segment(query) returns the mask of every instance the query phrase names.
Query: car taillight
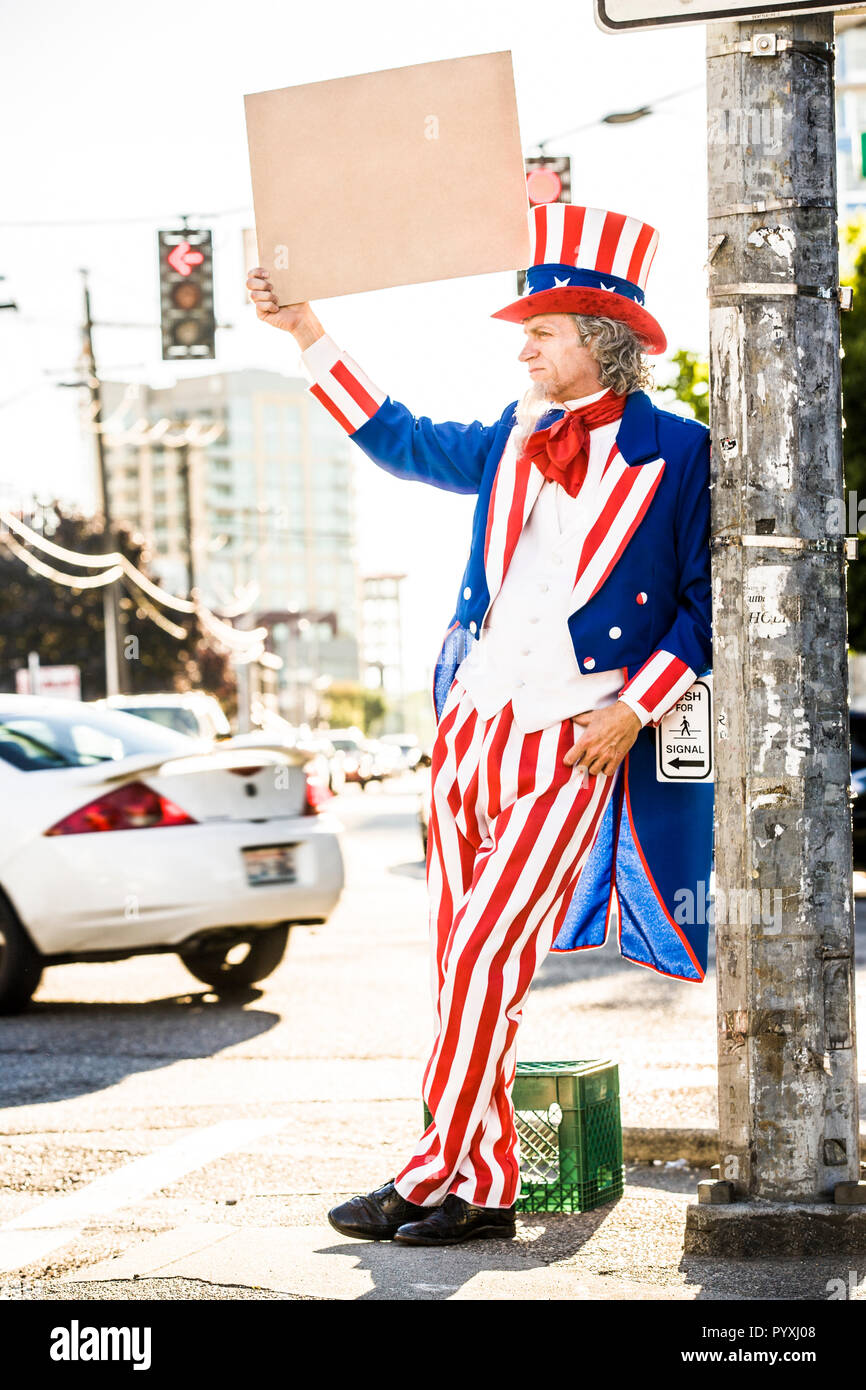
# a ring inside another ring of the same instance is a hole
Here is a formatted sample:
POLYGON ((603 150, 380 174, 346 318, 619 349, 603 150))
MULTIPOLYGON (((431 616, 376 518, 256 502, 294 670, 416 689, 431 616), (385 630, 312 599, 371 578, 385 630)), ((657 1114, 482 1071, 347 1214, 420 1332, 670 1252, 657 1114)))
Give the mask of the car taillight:
POLYGON ((132 782, 102 796, 73 812, 45 831, 48 836, 195 824, 195 820, 174 803, 141 782, 132 782))
POLYGON ((306 773, 305 778, 305 803, 304 814, 308 815, 320 813, 323 805, 333 796, 330 790, 317 776, 306 773))

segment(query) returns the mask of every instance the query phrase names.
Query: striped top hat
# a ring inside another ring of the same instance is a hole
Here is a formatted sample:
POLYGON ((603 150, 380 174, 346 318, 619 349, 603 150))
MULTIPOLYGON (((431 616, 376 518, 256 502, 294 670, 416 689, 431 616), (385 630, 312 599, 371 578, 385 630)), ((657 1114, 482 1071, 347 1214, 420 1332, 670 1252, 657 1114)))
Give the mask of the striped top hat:
POLYGON ((658 231, 636 218, 605 210, 562 203, 553 203, 533 207, 529 213, 532 262, 526 273, 526 286, 522 297, 491 316, 515 322, 543 313, 568 313, 600 316, 624 321, 645 341, 648 353, 662 353, 668 345, 662 328, 643 306, 646 282, 658 242, 658 231))

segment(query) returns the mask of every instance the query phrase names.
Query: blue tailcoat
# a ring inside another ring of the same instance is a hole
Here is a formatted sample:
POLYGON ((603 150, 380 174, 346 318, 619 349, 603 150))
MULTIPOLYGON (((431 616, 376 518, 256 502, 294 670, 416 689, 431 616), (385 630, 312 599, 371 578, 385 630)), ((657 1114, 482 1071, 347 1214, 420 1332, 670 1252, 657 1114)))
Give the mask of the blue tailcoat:
MULTIPOLYGON (((616 439, 615 469, 619 470, 621 490, 635 487, 634 498, 648 497, 603 571, 577 585, 568 625, 580 671, 626 668, 626 681, 659 649, 678 657, 699 676, 711 663, 710 500, 709 434, 704 426, 655 407, 643 391, 629 394, 616 439)), ((625 958, 674 978, 702 981, 707 957, 707 926, 702 909, 712 865, 713 787, 710 783, 660 782, 655 778, 655 726, 646 724, 624 760, 621 775, 553 949, 567 951, 603 946, 611 921, 618 927, 619 949, 625 958)), ((534 464, 521 476, 506 445, 515 421, 513 401, 494 425, 434 423, 388 398, 351 437, 372 460, 393 475, 477 497, 470 552, 456 608, 436 662, 432 695, 438 720, 457 667, 469 650, 498 591, 516 538, 511 524, 510 547, 498 554, 490 539, 505 532, 501 522, 518 486, 530 492, 522 513, 524 522, 544 478, 534 464)), ((557 409, 538 422, 541 429, 563 414, 557 409)))

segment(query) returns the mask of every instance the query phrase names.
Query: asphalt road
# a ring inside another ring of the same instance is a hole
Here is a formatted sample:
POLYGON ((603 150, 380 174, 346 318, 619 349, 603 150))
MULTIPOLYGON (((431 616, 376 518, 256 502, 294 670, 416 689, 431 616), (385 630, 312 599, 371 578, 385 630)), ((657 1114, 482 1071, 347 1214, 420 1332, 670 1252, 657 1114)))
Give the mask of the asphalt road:
MULTIPOLYGON (((340 906, 327 926, 296 929, 281 968, 243 1003, 223 1004, 191 978, 175 957, 146 957, 124 963, 56 967, 48 971, 28 1013, 0 1021, 0 1295, 15 1299, 132 1297, 341 1299, 602 1298, 819 1298, 831 1277, 850 1279, 850 1259, 725 1268, 682 1258, 682 1221, 701 1173, 682 1162, 631 1165, 622 1202, 581 1216, 525 1218, 518 1241, 502 1246, 481 1243, 447 1252, 409 1252, 341 1239, 326 1225, 326 1211, 340 1197, 381 1185, 401 1165, 422 1125, 419 1083, 431 1037, 425 884, 416 814, 419 785, 410 777, 339 798, 348 883, 340 906)), ((715 1125, 715 994, 712 971, 704 985, 687 985, 623 962, 613 941, 601 950, 549 958, 533 986, 522 1026, 523 1059, 613 1057, 620 1065, 624 1125, 715 1125)))

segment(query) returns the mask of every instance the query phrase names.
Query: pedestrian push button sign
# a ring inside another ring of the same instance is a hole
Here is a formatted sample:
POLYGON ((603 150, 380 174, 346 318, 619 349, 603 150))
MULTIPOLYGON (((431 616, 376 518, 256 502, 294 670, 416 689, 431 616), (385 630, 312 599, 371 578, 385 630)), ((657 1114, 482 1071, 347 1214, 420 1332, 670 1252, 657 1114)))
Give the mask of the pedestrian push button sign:
POLYGON ((696 781, 711 782, 713 778, 712 753, 712 674, 695 679, 689 688, 660 720, 656 730, 656 748, 657 780, 662 782, 677 781, 696 781))

